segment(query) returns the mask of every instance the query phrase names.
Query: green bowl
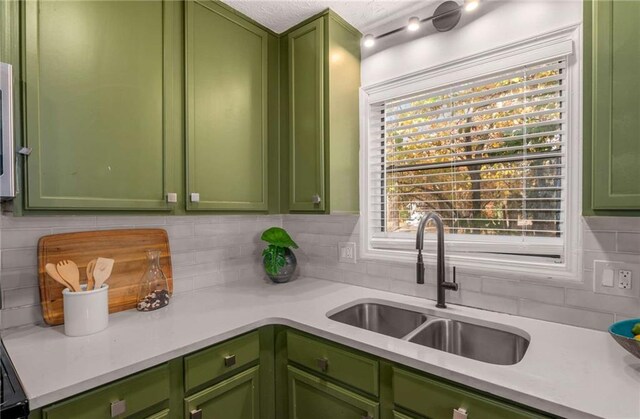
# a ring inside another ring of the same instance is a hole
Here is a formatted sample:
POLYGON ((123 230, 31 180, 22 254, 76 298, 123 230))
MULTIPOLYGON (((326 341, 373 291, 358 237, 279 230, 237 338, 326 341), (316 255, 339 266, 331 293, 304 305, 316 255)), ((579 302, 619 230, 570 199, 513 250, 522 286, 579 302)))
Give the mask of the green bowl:
POLYGON ((635 324, 640 323, 640 318, 626 320, 620 321, 613 324, 609 327, 609 332, 616 341, 619 344, 630 353, 640 359, 640 341, 635 339, 633 333, 632 335, 631 330, 635 324))

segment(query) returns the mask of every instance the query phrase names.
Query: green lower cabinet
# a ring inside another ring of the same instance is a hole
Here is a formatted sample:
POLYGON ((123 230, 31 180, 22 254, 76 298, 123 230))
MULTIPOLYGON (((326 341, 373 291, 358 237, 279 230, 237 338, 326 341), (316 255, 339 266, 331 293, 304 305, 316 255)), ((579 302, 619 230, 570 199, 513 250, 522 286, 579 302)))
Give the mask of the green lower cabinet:
POLYGON ((185 398, 184 418, 195 419, 258 419, 260 415, 259 392, 259 366, 255 366, 222 382, 197 393, 192 396, 185 398))
POLYGON ((73 419, 148 418, 158 418, 167 417, 171 391, 170 386, 170 370, 167 363, 97 389, 76 397, 48 406, 42 410, 42 419, 73 419))
POLYGON ((288 366, 289 419, 379 419, 379 403, 359 395, 345 388, 327 381, 314 375, 307 373, 292 366, 288 366))
POLYGON ((545 417, 535 413, 479 395, 431 378, 398 368, 393 369, 393 399, 395 406, 417 413, 422 416, 434 419, 452 419, 455 409, 464 412, 471 419, 479 418, 506 419, 528 419, 545 417))

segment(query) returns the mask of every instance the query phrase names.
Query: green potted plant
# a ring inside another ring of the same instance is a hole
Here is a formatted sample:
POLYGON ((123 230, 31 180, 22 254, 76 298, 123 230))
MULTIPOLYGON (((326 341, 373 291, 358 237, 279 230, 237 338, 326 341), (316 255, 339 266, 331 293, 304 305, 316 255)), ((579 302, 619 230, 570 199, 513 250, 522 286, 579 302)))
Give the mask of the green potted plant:
POLYGON ((269 244, 264 250, 262 254, 263 258, 263 265, 268 276, 273 282, 278 283, 288 282, 293 275, 297 266, 297 260, 291 248, 297 249, 298 246, 284 229, 277 227, 272 227, 263 232, 261 239, 269 244))

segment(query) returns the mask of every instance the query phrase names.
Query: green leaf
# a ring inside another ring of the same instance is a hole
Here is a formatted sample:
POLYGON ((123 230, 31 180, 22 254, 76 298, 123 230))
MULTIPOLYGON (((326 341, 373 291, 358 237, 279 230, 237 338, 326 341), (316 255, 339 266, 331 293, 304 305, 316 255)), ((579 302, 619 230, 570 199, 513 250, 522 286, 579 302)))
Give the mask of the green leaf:
POLYGON ((298 246, 289 235, 285 230, 279 227, 273 227, 264 231, 261 237, 262 240, 267 242, 271 245, 278 246, 284 248, 298 248, 298 246))
POLYGON ((285 252, 285 248, 275 245, 269 245, 263 252, 265 270, 272 275, 277 275, 280 269, 286 265, 285 252))

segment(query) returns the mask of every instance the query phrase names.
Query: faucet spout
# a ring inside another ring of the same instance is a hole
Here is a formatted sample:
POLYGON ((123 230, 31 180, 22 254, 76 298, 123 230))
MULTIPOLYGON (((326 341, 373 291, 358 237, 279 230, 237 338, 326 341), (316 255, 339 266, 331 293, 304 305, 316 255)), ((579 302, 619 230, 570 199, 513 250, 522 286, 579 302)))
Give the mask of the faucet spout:
POLYGON ((437 298, 437 302, 436 307, 441 308, 446 308, 445 297, 445 289, 458 290, 458 285, 455 281, 455 275, 452 283, 446 281, 446 277, 444 241, 444 225, 440 216, 434 212, 430 212, 421 219, 418 228, 416 236, 416 249, 418 250, 417 271, 416 282, 419 284, 424 284, 424 265, 422 253, 424 242, 424 231, 429 221, 433 221, 436 227, 437 238, 436 259, 437 298))

